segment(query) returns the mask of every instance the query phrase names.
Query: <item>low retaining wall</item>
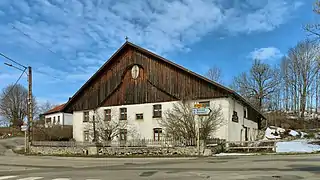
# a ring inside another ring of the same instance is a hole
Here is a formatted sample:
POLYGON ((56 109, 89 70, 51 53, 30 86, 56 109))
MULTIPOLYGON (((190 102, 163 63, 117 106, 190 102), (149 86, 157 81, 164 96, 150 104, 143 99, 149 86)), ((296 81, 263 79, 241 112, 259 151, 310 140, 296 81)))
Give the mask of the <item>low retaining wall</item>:
POLYGON ((30 149, 32 154, 47 155, 96 155, 98 154, 104 156, 167 156, 165 157, 172 156, 194 156, 198 155, 197 147, 170 147, 166 148, 160 147, 98 147, 100 148, 92 147, 57 147, 35 146, 31 146, 30 149))

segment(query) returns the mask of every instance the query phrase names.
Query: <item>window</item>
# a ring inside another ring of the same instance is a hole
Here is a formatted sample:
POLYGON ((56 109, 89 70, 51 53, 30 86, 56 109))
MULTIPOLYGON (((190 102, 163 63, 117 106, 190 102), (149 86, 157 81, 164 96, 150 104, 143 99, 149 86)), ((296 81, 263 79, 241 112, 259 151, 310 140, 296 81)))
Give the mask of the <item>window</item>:
POLYGON ((238 122, 238 118, 237 113, 236 111, 233 111, 232 120, 234 122, 238 122))
POLYGON ((83 122, 89 122, 89 112, 87 111, 85 112, 84 113, 83 122))
POLYGON ((107 141, 111 141, 111 139, 112 131, 108 130, 105 130, 105 140, 107 141))
POLYGON ((47 124, 50 124, 51 122, 51 118, 46 118, 46 120, 45 120, 47 124))
POLYGON ((111 109, 105 109, 104 112, 105 116, 104 120, 107 121, 111 121, 111 109))
POLYGON ((208 108, 210 107, 210 101, 203 101, 198 103, 202 105, 201 107, 208 108))
POLYGON ((54 116, 53 119, 53 124, 56 124, 56 120, 54 116))
POLYGON ((161 104, 155 104, 157 105, 153 105, 153 118, 157 118, 161 117, 162 113, 161 106, 161 104))
POLYGON ((60 116, 58 116, 57 123, 58 124, 60 124, 60 116))
POLYGON ((89 140, 89 131, 84 131, 84 141, 88 142, 89 140))
POLYGON ((143 114, 141 112, 140 114, 136 114, 136 118, 137 120, 142 119, 143 119, 143 114))
POLYGON ((159 141, 161 139, 162 129, 160 128, 155 128, 153 129, 154 135, 154 141, 159 141))
POLYGON ((127 139, 127 129, 120 129, 120 141, 126 141, 127 139))
POLYGON ((120 120, 127 120, 127 108, 120 108, 120 120))
POLYGON ((247 113, 245 109, 244 110, 244 118, 247 118, 247 113))

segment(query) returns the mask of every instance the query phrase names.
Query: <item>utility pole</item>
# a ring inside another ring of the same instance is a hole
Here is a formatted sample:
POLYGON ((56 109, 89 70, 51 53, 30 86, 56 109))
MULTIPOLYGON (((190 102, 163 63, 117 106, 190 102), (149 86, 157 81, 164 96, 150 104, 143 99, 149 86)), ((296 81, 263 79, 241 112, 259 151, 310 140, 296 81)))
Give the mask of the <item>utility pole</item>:
POLYGON ((28 131, 27 129, 28 137, 27 151, 29 154, 30 150, 31 135, 31 131, 33 131, 33 127, 32 125, 33 121, 33 104, 32 99, 33 101, 32 94, 32 69, 29 65, 28 70, 28 109, 27 107, 28 111, 28 131), (32 127, 32 129, 31 130, 31 125, 32 127))

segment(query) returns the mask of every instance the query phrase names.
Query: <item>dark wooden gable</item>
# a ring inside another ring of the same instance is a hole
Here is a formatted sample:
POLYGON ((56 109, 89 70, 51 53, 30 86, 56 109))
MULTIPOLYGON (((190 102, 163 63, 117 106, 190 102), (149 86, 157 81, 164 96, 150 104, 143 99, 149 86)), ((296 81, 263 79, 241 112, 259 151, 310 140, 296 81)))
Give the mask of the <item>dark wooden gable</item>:
POLYGON ((227 96, 231 92, 217 84, 208 82, 208 80, 177 65, 167 60, 148 51, 130 43, 125 43, 110 59, 71 99, 66 105, 64 111, 67 112, 92 109, 103 106, 108 106, 132 104, 150 103, 188 99, 203 99, 227 96), (139 66, 139 75, 137 79, 132 78, 131 70, 134 65, 139 66))

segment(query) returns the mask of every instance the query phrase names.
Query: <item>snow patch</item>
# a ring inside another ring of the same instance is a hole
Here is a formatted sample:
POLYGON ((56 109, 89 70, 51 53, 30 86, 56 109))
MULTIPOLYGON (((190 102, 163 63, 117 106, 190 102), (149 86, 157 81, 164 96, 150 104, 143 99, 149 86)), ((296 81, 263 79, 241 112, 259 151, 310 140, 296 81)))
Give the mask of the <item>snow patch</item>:
MULTIPOLYGON (((264 138, 265 140, 270 139, 280 139, 281 137, 280 138, 280 134, 277 130, 279 129, 272 129, 268 127, 265 132, 265 138, 264 138)), ((281 127, 280 129, 282 129, 281 127)))
POLYGON ((216 156, 247 156, 256 155, 260 155, 257 153, 220 153, 218 154, 213 155, 216 156))
POLYGON ((320 145, 318 145, 308 144, 309 141, 303 140, 295 140, 297 141, 281 142, 277 142, 276 145, 276 150, 277 154, 278 152, 282 153, 286 152, 313 152, 320 151, 320 145))
POLYGON ((292 136, 294 136, 294 137, 299 135, 299 133, 298 132, 294 130, 290 130, 289 134, 292 136))

